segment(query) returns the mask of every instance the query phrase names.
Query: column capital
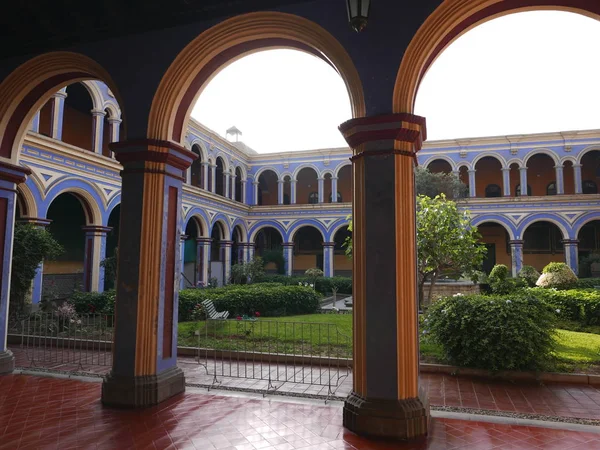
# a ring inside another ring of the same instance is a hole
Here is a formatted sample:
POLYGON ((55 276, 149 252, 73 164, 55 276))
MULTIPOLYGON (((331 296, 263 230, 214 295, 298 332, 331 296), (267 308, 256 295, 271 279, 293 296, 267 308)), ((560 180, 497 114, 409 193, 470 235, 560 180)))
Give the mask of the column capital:
POLYGON ((41 227, 46 227, 51 224, 52 220, 42 218, 30 217, 21 217, 23 218, 18 218, 16 221, 20 223, 29 224, 35 225, 41 227))
POLYGON ((563 164, 559 164, 554 166, 553 165, 554 169, 564 169, 564 165, 563 164))
POLYGON ((5 181, 12 182, 18 184, 23 182, 27 179, 25 178, 32 173, 29 168, 0 161, 0 181, 5 181))
POLYGON ((81 229, 88 234, 92 234, 99 235, 106 234, 113 229, 111 228, 113 227, 108 227, 96 225, 92 225, 88 226, 83 226, 81 229))
POLYGON ((58 99, 62 98, 63 99, 67 98, 68 95, 66 91, 62 91, 62 90, 57 92, 52 95, 52 98, 56 98, 58 99))
POLYGON ((523 171, 527 171, 528 167, 527 166, 523 166, 518 168, 520 169, 518 170, 523 171))
POLYGON ((426 119, 422 117, 407 113, 396 113, 351 119, 341 124, 339 129, 349 145, 355 152, 355 157, 365 153, 392 154, 403 154, 414 157, 421 148, 423 143, 426 139, 426 119))
POLYGON ((189 236, 184 234, 181 234, 180 236, 180 240, 183 241, 187 240, 189 236))
POLYGON ((294 246, 294 242, 286 242, 282 243, 282 245, 285 249, 286 248, 293 247, 294 246))
POLYGON ((476 173, 477 170, 475 169, 468 169, 468 173, 476 173))
POLYGON ((297 182, 297 180, 295 179, 290 179, 290 183, 296 184, 297 182))
POLYGON ((106 116, 106 112, 103 110, 97 110, 93 109, 89 112, 95 117, 104 117, 106 116))
POLYGON ((512 246, 517 246, 521 245, 521 247, 524 243, 524 240, 509 240, 509 244, 512 246))
POLYGON ((501 171, 506 172, 510 172, 511 170, 511 168, 509 167, 503 167, 502 166, 501 171))
POLYGON ((220 246, 225 247, 231 247, 234 243, 233 241, 229 240, 222 240, 218 241, 220 246))
POLYGON ((331 247, 331 248, 335 247, 335 242, 322 242, 323 247, 331 247))
POLYGON ((561 240, 562 244, 567 246, 572 245, 578 245, 579 241, 578 239, 565 239, 561 240))
POLYGON ((212 241, 212 239, 208 237, 198 237, 200 238, 196 238, 196 242, 200 244, 210 244, 212 241))
POLYGON ((572 167, 575 168, 581 168, 582 166, 582 164, 573 164, 572 167))
POLYGON ((255 186, 259 185, 259 181, 252 181, 252 184, 255 186))
POLYGON ((278 182, 276 183, 281 184, 285 183, 285 180, 283 180, 280 179, 276 181, 278 182))
POLYGON ((131 140, 116 142, 109 145, 110 150, 116 154, 116 158, 124 167, 123 172, 155 172, 173 176, 183 179, 183 173, 176 174, 172 170, 160 169, 153 165, 149 165, 145 163, 161 163, 183 171, 187 169, 198 156, 194 153, 177 144, 172 142, 153 139, 141 139, 139 140, 131 140))
POLYGON ((331 178, 332 181, 340 179, 338 178, 340 177, 333 176, 331 178))
POLYGON ((111 124, 118 124, 122 123, 122 119, 115 117, 110 117, 106 120, 111 124))

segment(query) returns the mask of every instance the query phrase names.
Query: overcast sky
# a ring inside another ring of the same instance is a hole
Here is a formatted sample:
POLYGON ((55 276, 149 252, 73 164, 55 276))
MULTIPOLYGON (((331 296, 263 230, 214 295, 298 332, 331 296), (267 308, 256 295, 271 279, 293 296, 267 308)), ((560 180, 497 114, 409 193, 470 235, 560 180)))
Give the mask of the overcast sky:
MULTIPOLYGON (((539 11, 510 15, 486 23, 465 34, 444 51, 432 66, 422 82, 417 98, 416 113, 427 117, 429 140, 600 128, 598 117, 600 105, 600 23, 584 16, 562 12, 539 11)), ((243 132, 242 140, 259 153, 346 146, 336 126, 351 117, 349 101, 343 81, 331 67, 314 56, 291 50, 275 50, 257 53, 238 60, 219 73, 204 90, 191 116, 221 135, 234 124, 243 132)))

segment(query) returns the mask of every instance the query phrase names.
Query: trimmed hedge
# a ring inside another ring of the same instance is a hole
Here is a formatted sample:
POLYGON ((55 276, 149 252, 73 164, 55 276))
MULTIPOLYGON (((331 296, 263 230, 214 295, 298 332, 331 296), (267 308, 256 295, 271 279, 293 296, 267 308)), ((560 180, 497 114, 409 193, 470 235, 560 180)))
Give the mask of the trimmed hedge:
POLYGON ((193 319, 192 314, 196 305, 207 299, 211 299, 218 311, 228 310, 231 316, 244 315, 254 316, 257 311, 262 316, 279 316, 315 313, 319 306, 319 296, 314 289, 302 286, 285 286, 269 283, 267 284, 233 285, 222 288, 208 289, 191 289, 180 291, 179 296, 179 321, 188 321, 193 319))
MULTIPOLYGON (((333 287, 338 287, 338 293, 352 295, 352 278, 348 277, 317 277, 315 285, 315 289, 319 292, 323 294, 331 293, 333 287)), ((296 286, 300 283, 313 283, 314 279, 304 276, 269 275, 265 275, 255 280, 260 283, 279 283, 283 285, 296 286)))
POLYGON ((541 369, 550 358, 553 344, 553 331, 557 317, 548 305, 532 296, 524 296, 520 294, 504 296, 483 296, 479 295, 447 297, 439 300, 431 306, 424 321, 425 328, 422 332, 430 335, 432 340, 442 346, 447 359, 452 363, 460 366, 475 367, 494 371, 507 370, 532 370, 541 369))
POLYGON ((578 289, 562 290, 539 288, 533 288, 528 291, 537 298, 541 300, 556 310, 560 310, 559 317, 563 319, 576 321, 584 325, 595 325, 600 324, 600 291, 593 289, 578 289))
POLYGON ((78 314, 92 314, 96 313, 109 314, 114 314, 114 307, 116 294, 115 290, 111 290, 100 293, 98 292, 74 292, 70 297, 68 301, 70 303, 74 306, 75 310, 78 314))
POLYGON ((600 278, 581 278, 577 280, 577 281, 574 288, 577 289, 595 289, 596 287, 600 287, 600 278))

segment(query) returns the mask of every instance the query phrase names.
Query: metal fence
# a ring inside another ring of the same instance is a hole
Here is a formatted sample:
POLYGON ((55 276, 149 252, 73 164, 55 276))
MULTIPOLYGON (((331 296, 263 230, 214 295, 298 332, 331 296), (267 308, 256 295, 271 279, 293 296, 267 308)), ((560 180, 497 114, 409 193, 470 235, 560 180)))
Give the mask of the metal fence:
POLYGON ((13 323, 13 333, 18 332, 21 337, 21 347, 25 354, 30 366, 45 365, 75 367, 79 370, 94 366, 112 366, 112 352, 114 316, 105 314, 63 314, 55 310, 54 312, 38 312, 30 314, 13 323))
POLYGON ((277 390, 285 383, 324 386, 328 387, 328 396, 333 395, 341 383, 351 374, 352 346, 351 338, 342 332, 336 324, 324 323, 290 322, 244 319, 239 320, 211 320, 200 322, 195 333, 197 337, 197 361, 213 379, 213 386, 220 384, 223 377, 241 378, 267 381, 267 392, 277 390))

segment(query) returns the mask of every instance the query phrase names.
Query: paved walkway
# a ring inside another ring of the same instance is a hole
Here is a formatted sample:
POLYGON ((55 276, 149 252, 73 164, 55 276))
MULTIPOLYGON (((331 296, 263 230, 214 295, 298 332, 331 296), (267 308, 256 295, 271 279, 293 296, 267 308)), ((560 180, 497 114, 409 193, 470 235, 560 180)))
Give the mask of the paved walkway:
MULTIPOLYGON (((431 406, 485 410, 498 412, 527 414, 593 420, 600 420, 600 390, 588 385, 515 383, 433 374, 422 374, 421 379, 429 393, 431 406)), ((275 364, 261 367, 255 364, 232 361, 227 363, 210 361, 207 368, 198 364, 194 358, 178 358, 178 364, 184 372, 188 384, 202 386, 212 386, 216 372, 219 383, 213 386, 221 388, 252 390, 263 390, 277 388, 278 392, 300 395, 309 395, 328 396, 333 392, 333 396, 341 399, 346 397, 352 388, 352 373, 343 367, 328 367, 318 368, 295 365, 275 364), (270 373, 272 382, 267 381, 270 373)), ((105 375, 110 370, 109 366, 84 365, 82 370, 75 364, 68 364, 48 362, 36 365, 60 371, 82 371, 105 375)), ((30 366, 26 353, 17 347, 11 348, 16 357, 16 366, 26 368, 30 366)), ((111 362, 101 357, 101 361, 111 362)))
POLYGON ((317 450, 340 449, 471 449, 600 449, 600 433, 588 429, 584 431, 493 423, 484 421, 471 421, 432 417, 429 440, 414 444, 402 444, 368 440, 357 436, 342 427, 342 405, 340 401, 329 405, 307 401, 303 402, 273 398, 266 400, 244 397, 235 397, 188 391, 155 407, 136 411, 105 408, 100 403, 101 383, 21 375, 0 376, 0 450, 31 449, 122 449, 281 450, 304 449, 317 450))

